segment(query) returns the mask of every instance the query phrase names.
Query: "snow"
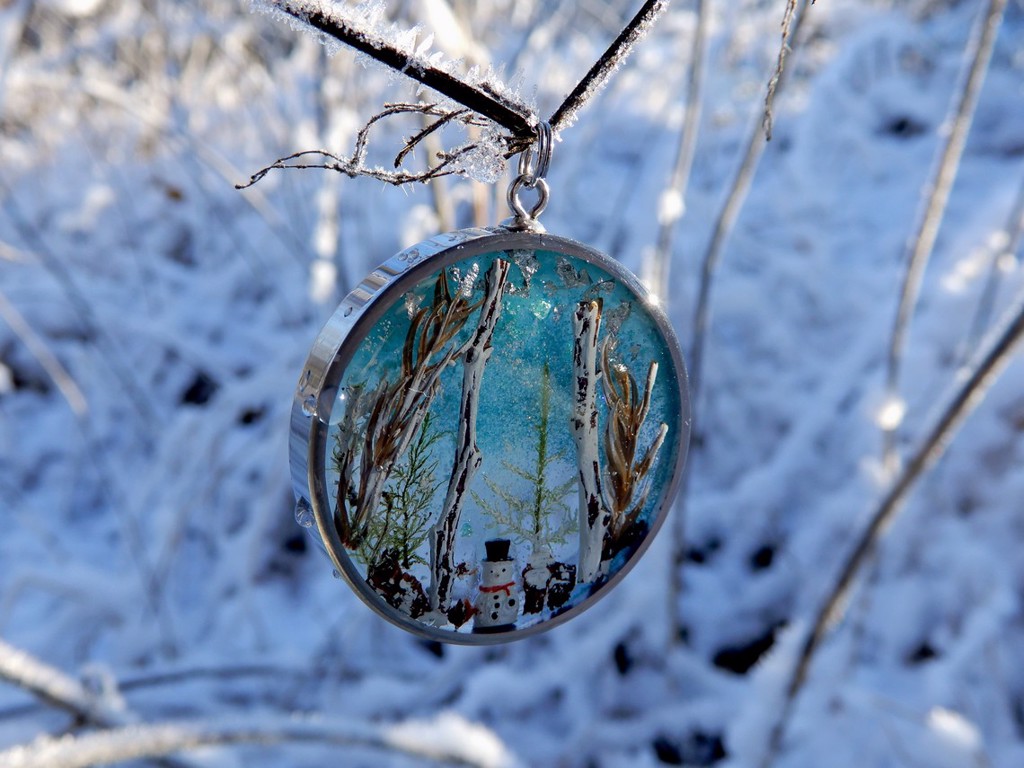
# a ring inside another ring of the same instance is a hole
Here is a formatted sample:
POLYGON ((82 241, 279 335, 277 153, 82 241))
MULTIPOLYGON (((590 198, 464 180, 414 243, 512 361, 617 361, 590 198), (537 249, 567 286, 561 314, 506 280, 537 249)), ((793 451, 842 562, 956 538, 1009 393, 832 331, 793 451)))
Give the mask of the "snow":
MULTIPOLYGON (((881 470, 881 429, 894 426, 906 457, 978 343, 968 335, 994 259, 998 270, 993 327, 1024 281, 1006 226, 1024 177, 1024 7, 1010 1, 908 339, 898 400, 886 400, 883 369, 905 252, 959 77, 964 45, 982 3, 815 3, 787 61, 793 72, 774 105, 774 133, 716 273, 688 495, 673 511, 685 515, 679 605, 685 642, 669 643, 673 520, 632 574, 591 609, 562 627, 512 645, 484 649, 428 646, 375 618, 346 587, 297 522, 287 463, 288 412, 306 350, 336 302, 376 265, 453 217, 456 227, 505 219, 503 181, 480 189, 459 178, 403 190, 311 170, 275 173, 244 193, 231 187, 275 158, 303 148, 349 153, 357 129, 385 103, 429 96, 359 63, 236 3, 10 2, 0 12, 0 636, 22 662, 0 667, 0 766, 14 765, 14 749, 80 761, 159 737, 181 766, 419 766, 432 755, 479 765, 638 766, 757 766, 805 630, 889 479, 881 470), (129 721, 111 731, 83 725, 47 702, 41 689, 129 721)), ((1024 365, 1013 360, 911 495, 857 579, 844 616, 819 649, 785 732, 777 768, 1024 766, 1024 517, 1024 365)), ((662 221, 679 219, 666 310, 688 348, 701 258, 777 56, 782 3, 711 3, 706 100, 690 186, 684 198, 663 193, 678 141, 693 9, 675 2, 626 64, 559 138, 544 226, 610 253, 636 272, 662 221)), ((508 94, 526 94, 548 115, 636 9, 636 3, 431 2, 423 19, 412 15, 419 4, 383 4, 380 29, 423 30, 408 41, 411 57, 437 54, 483 81, 521 72, 508 94)), ((422 123, 416 118, 375 129, 366 164, 385 166, 422 123)), ((447 149, 468 139, 447 128, 437 135, 447 149)))

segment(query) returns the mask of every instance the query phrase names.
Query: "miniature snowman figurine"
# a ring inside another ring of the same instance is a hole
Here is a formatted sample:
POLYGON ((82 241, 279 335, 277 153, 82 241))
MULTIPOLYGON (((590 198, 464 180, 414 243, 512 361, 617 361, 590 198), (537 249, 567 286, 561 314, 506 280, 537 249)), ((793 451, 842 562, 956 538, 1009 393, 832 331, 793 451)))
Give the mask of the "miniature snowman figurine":
POLYGON ((519 592, 515 577, 515 562, 509 555, 510 541, 505 538, 485 541, 486 556, 480 563, 481 578, 479 593, 475 605, 473 633, 493 633, 514 630, 519 611, 519 592))

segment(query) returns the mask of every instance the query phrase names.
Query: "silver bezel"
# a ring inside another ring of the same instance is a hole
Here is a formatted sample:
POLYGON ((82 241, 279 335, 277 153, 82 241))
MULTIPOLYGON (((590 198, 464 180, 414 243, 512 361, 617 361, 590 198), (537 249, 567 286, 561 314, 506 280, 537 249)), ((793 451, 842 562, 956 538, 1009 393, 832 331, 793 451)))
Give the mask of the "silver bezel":
POLYGON ((292 481, 297 499, 309 502, 321 544, 338 572, 369 607, 392 623, 423 638, 465 645, 489 645, 527 637, 560 625, 593 605, 628 574, 663 525, 678 486, 690 438, 690 405, 686 373, 676 334, 664 313, 636 277, 610 257, 573 240, 544 233, 517 231, 499 227, 466 229, 435 236, 398 253, 367 276, 342 302, 318 335, 301 374, 292 409, 289 444, 292 481), (677 421, 678 449, 668 488, 653 515, 650 531, 627 563, 590 596, 563 613, 532 626, 500 634, 464 633, 432 627, 389 608, 367 585, 342 544, 333 523, 326 477, 328 425, 314 414, 324 390, 335 392, 359 343, 392 304, 429 275, 454 262, 482 254, 513 249, 555 251, 596 265, 627 287, 648 312, 667 342, 679 391, 680 412, 677 421))

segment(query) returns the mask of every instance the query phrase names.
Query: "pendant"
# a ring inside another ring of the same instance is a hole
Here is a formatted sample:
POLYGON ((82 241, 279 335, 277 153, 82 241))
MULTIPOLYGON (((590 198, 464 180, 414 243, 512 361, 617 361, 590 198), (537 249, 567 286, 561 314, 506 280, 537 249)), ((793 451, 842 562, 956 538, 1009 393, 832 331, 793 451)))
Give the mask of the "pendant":
POLYGON ((462 230, 437 236, 406 249, 378 268, 344 299, 315 342, 300 378, 291 418, 290 453, 299 522, 312 530, 339 573, 371 609, 395 624, 425 638, 464 644, 492 643, 528 636, 577 616, 625 576, 663 523, 679 479, 689 439, 689 398, 679 343, 665 316, 637 279, 616 261, 580 243, 543 232, 534 218, 544 199, 527 215, 514 199, 516 219, 496 228, 462 230))

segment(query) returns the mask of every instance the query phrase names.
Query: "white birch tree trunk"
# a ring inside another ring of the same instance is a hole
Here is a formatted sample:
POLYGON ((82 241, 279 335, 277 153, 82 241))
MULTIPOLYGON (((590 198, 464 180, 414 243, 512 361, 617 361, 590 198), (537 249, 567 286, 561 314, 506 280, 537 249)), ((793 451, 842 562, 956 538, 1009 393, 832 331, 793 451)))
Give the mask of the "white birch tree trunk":
POLYGON ((482 461, 482 455, 476 441, 476 426, 482 380, 486 364, 492 352, 492 337, 500 314, 510 263, 497 258, 487 274, 485 281, 485 298, 480 310, 478 326, 465 353, 463 364, 463 380, 455 458, 440 519, 432 526, 430 537, 432 579, 429 594, 432 610, 446 610, 455 568, 454 549, 462 508, 472 480, 482 461))
POLYGON ((598 445, 599 437, 597 401, 597 389, 600 375, 597 370, 597 350, 601 316, 601 303, 597 301, 579 302, 573 316, 573 368, 576 385, 576 395, 571 423, 576 448, 579 477, 579 551, 578 576, 580 583, 592 582, 599 574, 603 542, 610 518, 602 503, 602 495, 598 445))

